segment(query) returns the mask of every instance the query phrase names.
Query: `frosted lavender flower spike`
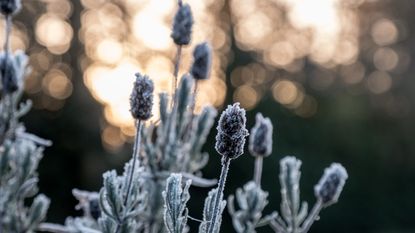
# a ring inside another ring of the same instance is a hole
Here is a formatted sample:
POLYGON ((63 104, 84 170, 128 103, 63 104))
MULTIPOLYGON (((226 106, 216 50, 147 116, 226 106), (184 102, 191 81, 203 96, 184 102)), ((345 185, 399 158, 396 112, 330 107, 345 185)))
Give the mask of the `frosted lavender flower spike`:
POLYGON ((192 67, 190 72, 195 79, 198 80, 204 80, 209 78, 209 75, 211 67, 211 61, 212 57, 211 53, 211 48, 209 44, 205 42, 204 43, 198 44, 195 48, 193 52, 193 59, 194 59, 192 67))
POLYGON ((182 45, 187 45, 190 43, 192 30, 193 20, 193 18, 190 6, 188 4, 184 4, 179 0, 179 8, 174 18, 173 26, 173 30, 171 36, 176 44, 181 46, 182 45))
POLYGON ((0 0, 0 10, 3 15, 9 15, 14 14, 20 10, 21 6, 21 1, 19 0, 0 0))
POLYGON ((218 132, 216 136, 216 141, 215 148, 219 154, 230 159, 234 159, 238 157, 243 154, 244 145, 246 136, 248 136, 248 132, 246 128, 246 114, 244 109, 240 107, 240 103, 235 103, 234 105, 229 105, 225 111, 222 114, 219 120, 217 128, 218 132))
POLYGON ((265 157, 270 155, 272 151, 272 136, 273 126, 269 118, 264 118, 262 114, 258 113, 256 116, 256 122, 254 126, 251 130, 249 141, 249 150, 252 155, 257 157, 261 156, 265 157))
POLYGON ((6 93, 12 93, 18 90, 19 86, 18 85, 18 71, 15 69, 19 69, 16 65, 14 60, 13 55, 7 52, 7 54, 3 52, 3 53, 0 54, 0 72, 3 91, 6 93))
POLYGON ((348 177, 347 171, 342 165, 337 163, 333 163, 329 168, 326 168, 322 177, 319 182, 314 188, 316 198, 321 201, 323 206, 326 207, 333 204, 337 202, 341 192, 348 177))
POLYGON ((130 111, 133 117, 138 120, 146 120, 150 118, 153 104, 153 95, 154 85, 152 81, 146 75, 142 75, 139 73, 135 73, 136 81, 134 82, 134 86, 130 98, 130 111))

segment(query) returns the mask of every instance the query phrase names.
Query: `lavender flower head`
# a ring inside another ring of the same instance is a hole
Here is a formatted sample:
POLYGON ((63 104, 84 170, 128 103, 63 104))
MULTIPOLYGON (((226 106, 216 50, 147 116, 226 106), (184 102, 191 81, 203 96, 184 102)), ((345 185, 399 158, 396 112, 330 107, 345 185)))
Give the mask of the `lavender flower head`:
POLYGON ((9 94, 14 92, 18 90, 18 72, 17 70, 18 68, 12 56, 14 56, 11 54, 1 53, 0 56, 0 69, 1 81, 4 94, 5 93, 9 94))
POLYGON ((325 169, 324 174, 317 185, 315 185, 314 189, 316 198, 320 200, 325 208, 326 207, 337 202, 346 180, 348 176, 346 169, 342 165, 337 163, 333 163, 330 167, 325 169))
POLYGON ((249 141, 249 147, 250 153, 254 156, 263 156, 265 157, 270 155, 272 151, 272 136, 273 126, 269 118, 264 118, 260 112, 256 116, 256 122, 254 126, 251 130, 249 141))
POLYGON ((300 170, 302 162, 295 157, 293 156, 285 156, 280 162, 280 175, 281 185, 282 185, 284 189, 288 189, 291 187, 295 188, 293 189, 298 189, 298 183, 300 179, 301 174, 300 170))
POLYGON ((187 4, 182 4, 181 0, 179 0, 179 8, 174 18, 173 25, 173 30, 171 36, 176 44, 179 45, 187 45, 190 43, 192 30, 193 20, 193 18, 190 6, 187 4))
POLYGON ((246 128, 246 121, 245 110, 240 107, 239 103, 237 103, 228 106, 226 110, 222 113, 218 123, 215 148, 219 154, 220 154, 224 157, 227 157, 233 160, 243 154, 243 150, 246 138, 248 135, 248 131, 246 128))
POLYGON ((138 120, 148 120, 151 116, 151 112, 153 104, 153 94, 154 86, 152 81, 145 75, 141 75, 140 73, 136 73, 136 79, 130 98, 130 107, 131 107, 130 111, 133 117, 138 120))
POLYGON ((21 1, 19 0, 0 0, 0 10, 3 15, 7 15, 14 14, 20 10, 21 6, 21 1))
POLYGON ((208 78, 209 76, 210 71, 211 67, 211 57, 212 57, 210 45, 208 43, 204 42, 205 43, 198 44, 195 48, 193 52, 193 59, 194 59, 192 67, 190 72, 195 79, 198 80, 203 80, 208 78))

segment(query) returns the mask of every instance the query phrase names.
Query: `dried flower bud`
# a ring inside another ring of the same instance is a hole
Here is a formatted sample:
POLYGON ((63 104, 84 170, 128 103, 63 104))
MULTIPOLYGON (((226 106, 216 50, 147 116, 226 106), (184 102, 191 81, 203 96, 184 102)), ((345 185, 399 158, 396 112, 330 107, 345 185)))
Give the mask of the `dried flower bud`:
POLYGON ((208 79, 211 67, 211 48, 208 43, 204 43, 198 44, 195 48, 193 52, 193 59, 194 59, 192 67, 190 72, 195 79, 200 80, 208 79))
POLYGON ((264 118, 260 112, 256 116, 256 122, 254 126, 251 130, 249 141, 249 149, 251 154, 255 156, 268 156, 271 154, 272 150, 272 136, 273 126, 269 118, 264 118))
POLYGON ((130 109, 132 116, 136 119, 143 120, 148 120, 151 116, 151 112, 153 104, 153 94, 154 86, 152 81, 146 75, 142 76, 142 75, 138 73, 134 75, 136 75, 136 79, 130 98, 130 105, 131 109, 130 109))
POLYGON ((330 167, 325 169, 324 174, 317 185, 315 185, 314 189, 316 198, 322 201, 323 206, 328 206, 337 202, 346 180, 348 177, 347 171, 345 169, 342 165, 337 163, 333 163, 330 167))
POLYGON ((19 0, 0 0, 0 10, 2 14, 7 15, 14 14, 20 10, 21 6, 21 1, 19 0))
POLYGON ((239 102, 232 105, 229 105, 225 111, 222 114, 219 120, 217 128, 218 132, 216 136, 216 141, 215 148, 220 155, 234 159, 238 157, 243 154, 243 149, 245 142, 245 137, 248 136, 248 132, 246 128, 246 121, 245 110, 239 106, 239 102))
POLYGON ((7 54, 4 53, 0 54, 0 71, 1 79, 3 90, 6 93, 12 93, 18 90, 18 71, 15 69, 18 69, 14 61, 13 56, 13 55, 9 53, 7 54))
POLYGON ((174 18, 173 25, 173 30, 171 36, 176 44, 179 45, 188 45, 190 42, 193 22, 193 18, 190 6, 187 4, 181 4, 181 1, 179 4, 179 8, 174 18))

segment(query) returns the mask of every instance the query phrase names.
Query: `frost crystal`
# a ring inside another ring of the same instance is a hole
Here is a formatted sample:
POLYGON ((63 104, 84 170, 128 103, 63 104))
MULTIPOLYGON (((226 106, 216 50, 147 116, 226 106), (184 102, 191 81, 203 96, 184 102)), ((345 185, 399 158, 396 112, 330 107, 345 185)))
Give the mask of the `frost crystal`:
POLYGON ((251 154, 255 156, 268 156, 271 154, 272 150, 272 136, 273 126, 269 118, 264 118, 260 112, 256 116, 256 123, 252 129, 250 134, 249 143, 249 149, 251 154))
POLYGON ((337 163, 333 163, 330 167, 325 169, 324 173, 318 184, 315 187, 315 194, 316 198, 321 200, 324 206, 328 206, 337 202, 346 180, 348 176, 347 172, 343 166, 337 163))
POLYGON ((239 102, 232 105, 229 105, 225 111, 221 114, 217 128, 218 132, 216 136, 216 141, 215 148, 220 155, 234 159, 238 157, 243 154, 243 149, 245 142, 245 137, 248 136, 248 132, 246 128, 246 121, 245 110, 239 106, 239 102))
POLYGON ((148 120, 151 116, 151 112, 153 104, 153 94, 154 86, 152 81, 148 77, 148 76, 137 73, 136 76, 136 80, 130 97, 131 113, 134 118, 140 120, 148 120))
POLYGON ((194 59, 192 67, 190 72, 195 79, 200 80, 208 79, 210 71, 211 65, 211 48, 208 43, 204 43, 198 44, 195 48, 193 52, 193 59, 194 59))
POLYGON ((179 4, 179 8, 174 18, 173 26, 173 30, 171 36, 176 44, 179 45, 188 45, 190 42, 193 22, 193 18, 190 6, 187 4, 179 4))

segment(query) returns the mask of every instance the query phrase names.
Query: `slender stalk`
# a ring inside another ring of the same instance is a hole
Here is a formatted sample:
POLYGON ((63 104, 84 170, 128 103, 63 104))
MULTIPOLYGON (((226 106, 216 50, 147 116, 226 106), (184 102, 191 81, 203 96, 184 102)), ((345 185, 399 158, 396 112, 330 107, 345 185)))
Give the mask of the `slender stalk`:
POLYGON ((214 202, 214 207, 208 230, 208 233, 213 233, 213 231, 215 227, 219 213, 219 207, 223 194, 225 184, 229 168, 230 162, 231 159, 227 156, 224 156, 222 160, 222 168, 217 191, 214 202))
POLYGON ((270 222, 270 226, 274 231, 276 233, 286 233, 286 231, 283 226, 280 225, 277 221, 273 220, 270 222))
POLYGON ((194 80, 196 81, 193 83, 195 83, 192 95, 193 99, 192 98, 191 111, 192 115, 191 116, 192 121, 194 117, 194 112, 196 104, 197 93, 198 87, 198 80, 194 80))
MULTIPOLYGON (((136 124, 136 128, 137 128, 134 145, 133 150, 133 162, 130 171, 129 179, 127 185, 127 191, 123 202, 124 206, 125 208, 128 202, 131 190, 132 182, 134 174, 135 168, 137 162, 140 149, 141 137, 141 129, 142 125, 141 120, 138 120, 136 124)), ((120 223, 117 225, 116 232, 117 233, 118 233, 121 228, 120 229, 121 224, 120 223)), ((124 219, 121 220, 124 221, 124 219)), ((124 215, 126 214, 125 212, 124 215)))
POLYGON ((139 149, 141 140, 141 129, 142 123, 141 125, 141 120, 138 120, 137 123, 137 131, 136 133, 134 146, 133 153, 133 162, 132 167, 130 171, 129 182, 128 180, 127 192, 124 201, 124 206, 126 206, 128 202, 129 196, 131 191, 131 187, 134 174, 134 172, 137 160, 138 160, 139 149))
POLYGON ((256 156, 255 162, 254 179, 255 183, 259 186, 257 187, 261 187, 261 181, 263 165, 263 156, 256 156))
MULTIPOLYGON (((175 93, 177 88, 178 76, 179 69, 181 60, 182 47, 183 46, 179 45, 177 47, 176 57, 175 57, 174 74, 173 72, 174 77, 172 87, 172 95, 175 99, 175 93)), ((173 106, 173 102, 172 100, 171 106, 173 106)))
POLYGON ((7 55, 7 54, 10 50, 10 38, 12 23, 12 17, 10 15, 6 15, 8 16, 5 16, 5 40, 4 49, 6 53, 6 57, 7 55))
MULTIPOLYGON (((0 233, 4 232, 3 231, 3 223, 4 222, 0 221, 0 233)), ((1 211, 0 215, 0 219, 3 219, 3 214, 1 211)))
MULTIPOLYGON (((10 38, 12 22, 12 18, 10 15, 6 15, 5 18, 5 39, 4 48, 3 46, 5 53, 5 58, 3 62, 3 67, 8 67, 6 66, 8 55, 9 57, 10 45, 10 38)), ((5 97, 5 93, 3 91, 2 93, 2 99, 6 98, 5 97)), ((2 73, 2 77, 3 76, 6 74, 2 73)))
POLYGON ((197 93, 198 85, 198 80, 195 80, 195 83, 192 95, 193 99, 190 108, 190 114, 191 114, 190 118, 189 123, 186 127, 186 129, 184 135, 184 139, 187 140, 188 140, 191 135, 190 135, 192 130, 193 122, 195 114, 194 113, 196 102, 197 93))
POLYGON ((318 215, 322 208, 323 207, 322 204, 321 200, 318 200, 315 204, 312 210, 304 222, 303 221, 302 227, 299 232, 302 233, 307 233, 314 222, 317 219, 318 215))

